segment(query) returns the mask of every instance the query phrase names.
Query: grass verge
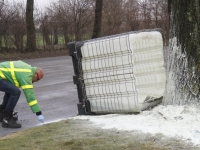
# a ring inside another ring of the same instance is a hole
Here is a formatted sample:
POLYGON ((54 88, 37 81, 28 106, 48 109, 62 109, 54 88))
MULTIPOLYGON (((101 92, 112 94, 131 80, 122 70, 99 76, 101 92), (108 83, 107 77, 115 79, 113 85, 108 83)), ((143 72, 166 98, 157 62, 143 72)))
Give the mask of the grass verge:
POLYGON ((57 123, 46 124, 27 130, 22 131, 0 138, 0 150, 11 150, 15 149, 22 150, 161 150, 178 149, 176 150, 188 149, 188 147, 184 145, 181 146, 179 142, 174 142, 174 140, 162 143, 161 139, 158 135, 156 139, 149 135, 133 133, 132 132, 128 132, 113 130, 102 129, 93 125, 89 121, 85 120, 75 120, 69 119, 69 120, 57 122, 57 123))

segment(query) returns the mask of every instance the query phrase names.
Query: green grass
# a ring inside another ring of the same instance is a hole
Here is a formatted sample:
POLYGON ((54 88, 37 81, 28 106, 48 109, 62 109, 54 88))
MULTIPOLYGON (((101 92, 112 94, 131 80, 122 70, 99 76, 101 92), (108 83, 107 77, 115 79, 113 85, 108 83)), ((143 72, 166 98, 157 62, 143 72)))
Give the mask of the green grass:
MULTIPOLYGON (((36 46, 38 47, 45 46, 46 44, 45 40, 43 39, 43 35, 40 33, 36 33, 36 46)), ((14 38, 11 34, 10 38, 7 39, 7 44, 8 48, 16 48, 13 42, 14 40, 14 38), (12 41, 11 39, 12 37, 12 41)), ((58 35, 58 44, 65 44, 65 40, 63 35, 58 35)), ((88 34, 84 34, 83 36, 82 34, 82 40, 87 40, 91 38, 92 37, 88 34)), ((70 41, 74 41, 75 39, 75 35, 73 35, 69 34, 69 37, 70 41)), ((24 47, 26 46, 26 42, 27 38, 25 35, 23 38, 23 43, 24 47)), ((2 47, 5 47, 5 41, 3 37, 2 40, 2 47)), ((49 35, 50 41, 52 38, 54 43, 54 36, 49 35)))
MULTIPOLYGON (((38 46, 42 46, 46 45, 45 40, 43 38, 42 34, 36 34, 36 42, 37 48, 38 46)), ((64 36, 60 35, 58 35, 58 44, 64 44, 65 43, 64 36)), ((54 37, 52 37, 50 36, 52 35, 49 36, 51 41, 51 38, 52 38, 54 42, 54 37)))
POLYGON ((0 139, 0 150, 15 150, 13 149, 22 150, 167 150, 167 148, 160 147, 156 146, 154 142, 142 141, 138 141, 137 138, 128 133, 113 131, 104 130, 97 128, 91 128, 91 125, 83 121, 79 121, 69 120, 67 121, 63 121, 56 123, 48 124, 37 127, 27 130, 18 132, 7 136, 0 139))
MULTIPOLYGON (((43 46, 46 45, 45 40, 43 38, 42 34, 36 33, 36 43, 37 47, 43 46)), ((12 38, 14 41, 14 37, 12 36, 8 39, 7 40, 7 44, 8 48, 16 48, 13 42, 10 38, 12 38)), ((60 35, 58 37, 58 44, 63 44, 65 43, 64 36, 60 35)), ((25 47, 26 43, 26 38, 27 40, 26 36, 24 36, 23 40, 23 44, 25 47)), ((3 37, 2 40, 2 47, 5 47, 5 41, 3 37)), ((54 38, 53 36, 53 40, 54 42, 54 38)), ((51 35, 50 38, 51 40, 51 35)))

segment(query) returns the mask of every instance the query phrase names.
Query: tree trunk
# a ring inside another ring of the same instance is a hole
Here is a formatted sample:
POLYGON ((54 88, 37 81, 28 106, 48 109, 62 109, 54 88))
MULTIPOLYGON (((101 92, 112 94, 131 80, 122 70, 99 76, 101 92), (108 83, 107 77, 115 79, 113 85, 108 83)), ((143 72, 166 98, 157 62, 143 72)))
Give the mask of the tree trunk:
POLYGON ((26 51, 35 51, 36 47, 35 29, 33 17, 34 0, 27 0, 26 12, 26 16, 27 32, 27 46, 26 51))
POLYGON ((3 37, 1 33, 0 34, 0 54, 2 50, 2 39, 3 37))
POLYGON ((92 39, 95 38, 96 38, 100 37, 101 31, 101 26, 102 18, 102 14, 103 0, 96 0, 95 13, 95 18, 93 30, 92 39))
POLYGON ((14 42, 18 52, 21 52, 19 51, 23 52, 23 35, 21 34, 14 34, 14 41, 16 42, 14 42))
POLYGON ((57 45, 58 43, 58 30, 57 26, 55 26, 53 27, 54 35, 54 45, 57 45))
POLYGON ((69 34, 67 28, 68 27, 63 27, 63 32, 65 41, 65 45, 66 44, 70 41, 68 35, 69 34))
POLYGON ((42 33, 46 43, 46 45, 51 45, 51 41, 49 35, 49 30, 47 26, 43 26, 42 31, 42 33))
POLYGON ((199 92, 200 76, 200 4, 199 0, 172 0, 174 1, 169 0, 169 8, 171 8, 170 32, 170 41, 168 62, 167 71, 167 81, 164 99, 163 102, 164 105, 171 104, 181 105, 190 104, 194 104, 199 103, 200 91, 199 92))

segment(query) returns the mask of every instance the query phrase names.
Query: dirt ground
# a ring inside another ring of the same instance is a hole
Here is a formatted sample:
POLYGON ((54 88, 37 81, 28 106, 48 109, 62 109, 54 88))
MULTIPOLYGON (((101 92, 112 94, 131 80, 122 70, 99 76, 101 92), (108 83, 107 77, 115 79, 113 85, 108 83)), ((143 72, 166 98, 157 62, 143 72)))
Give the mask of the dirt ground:
POLYGON ((0 53, 0 61, 18 60, 27 59, 33 59, 37 58, 52 57, 63 56, 67 56, 68 54, 68 50, 63 50, 62 48, 62 50, 46 51, 42 50, 38 51, 40 50, 33 52, 28 52, 24 53, 16 52, 4 53, 6 52, 0 53))

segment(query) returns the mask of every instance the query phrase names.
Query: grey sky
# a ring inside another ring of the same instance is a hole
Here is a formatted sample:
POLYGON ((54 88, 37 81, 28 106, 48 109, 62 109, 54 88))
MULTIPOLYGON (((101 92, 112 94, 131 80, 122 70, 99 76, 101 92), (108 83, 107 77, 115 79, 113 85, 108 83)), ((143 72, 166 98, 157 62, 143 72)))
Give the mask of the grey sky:
MULTIPOLYGON (((35 7, 44 8, 47 6, 49 6, 51 2, 56 2, 59 0, 34 0, 35 7)), ((17 2, 22 2, 26 3, 27 0, 4 0, 5 3, 10 3, 11 4, 17 2)))

